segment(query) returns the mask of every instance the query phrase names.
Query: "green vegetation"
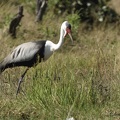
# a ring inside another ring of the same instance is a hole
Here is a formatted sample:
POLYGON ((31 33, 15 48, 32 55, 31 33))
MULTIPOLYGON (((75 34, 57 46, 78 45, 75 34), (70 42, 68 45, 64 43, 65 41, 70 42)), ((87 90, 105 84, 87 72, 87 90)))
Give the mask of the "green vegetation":
POLYGON ((25 0, 21 0, 17 1, 13 0, 10 1, 6 0, 0 3, 0 46, 0 61, 15 47, 20 44, 24 42, 40 39, 49 39, 56 43, 59 39, 60 26, 63 21, 68 20, 72 25, 72 33, 74 40, 74 46, 71 46, 71 42, 68 37, 66 37, 63 45, 60 50, 56 51, 50 59, 44 63, 42 63, 35 67, 30 69, 26 75, 24 81, 21 86, 21 91, 17 98, 15 96, 17 85, 18 79, 25 69, 24 67, 9 69, 3 72, 0 76, 0 120, 66 120, 67 117, 73 117, 77 120, 116 120, 120 118, 120 72, 119 74, 120 66, 120 57, 119 28, 119 24, 117 23, 107 25, 101 24, 97 26, 94 24, 91 29, 88 24, 80 22, 80 16, 76 13, 64 13, 60 15, 55 15, 53 5, 57 3, 60 0, 48 1, 49 5, 41 23, 35 23, 35 1, 25 0), (10 21, 12 17, 16 14, 16 10, 21 3, 24 7, 24 16, 21 22, 21 26, 17 30, 17 39, 12 39, 7 33, 10 21))

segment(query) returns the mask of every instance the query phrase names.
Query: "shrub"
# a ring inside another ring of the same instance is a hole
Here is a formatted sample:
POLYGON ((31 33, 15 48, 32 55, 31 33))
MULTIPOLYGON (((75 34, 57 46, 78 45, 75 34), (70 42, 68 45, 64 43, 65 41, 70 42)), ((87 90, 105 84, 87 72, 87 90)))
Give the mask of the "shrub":
POLYGON ((92 24, 96 22, 101 22, 105 21, 109 23, 118 21, 119 16, 117 14, 115 11, 107 6, 107 2, 111 0, 76 0, 78 1, 74 0, 70 0, 72 1, 66 0, 67 1, 62 0, 58 0, 55 2, 54 13, 57 14, 63 14, 64 12, 68 13, 66 14, 77 13, 80 17, 81 22, 87 22, 88 24, 92 24))

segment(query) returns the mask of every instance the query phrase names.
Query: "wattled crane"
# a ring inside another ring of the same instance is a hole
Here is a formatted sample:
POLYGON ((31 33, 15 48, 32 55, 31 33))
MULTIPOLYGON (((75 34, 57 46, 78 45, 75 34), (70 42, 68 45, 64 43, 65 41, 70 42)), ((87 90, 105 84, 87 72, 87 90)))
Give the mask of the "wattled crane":
POLYGON ((18 86, 16 94, 17 95, 19 91, 20 85, 26 73, 29 69, 29 68, 34 66, 41 62, 41 61, 45 61, 52 55, 54 51, 58 50, 61 46, 66 35, 68 34, 70 37, 73 44, 73 39, 71 33, 71 25, 67 22, 69 21, 64 21, 61 26, 60 33, 60 38, 58 43, 56 44, 51 41, 47 40, 36 41, 24 43, 18 46, 6 57, 4 59, 0 64, 0 73, 2 73, 5 69, 10 68, 12 68, 18 66, 26 66, 27 68, 20 78, 18 84, 18 86))

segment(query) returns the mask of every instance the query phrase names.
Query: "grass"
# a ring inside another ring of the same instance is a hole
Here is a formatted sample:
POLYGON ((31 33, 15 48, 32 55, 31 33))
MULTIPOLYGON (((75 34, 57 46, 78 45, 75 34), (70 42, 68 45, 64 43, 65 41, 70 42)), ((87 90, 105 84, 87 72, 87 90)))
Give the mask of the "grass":
MULTIPOLYGON (((107 27, 106 29, 102 27, 100 28, 95 27, 92 31, 83 31, 83 25, 79 24, 77 28, 75 23, 72 28, 75 46, 70 46, 69 37, 65 38, 64 44, 59 51, 55 52, 51 58, 47 61, 45 63, 41 63, 37 66, 35 68, 31 68, 26 75, 24 81, 21 86, 21 91, 17 98, 15 96, 17 85, 18 79, 25 69, 24 67, 9 69, 2 73, 0 77, 0 120, 64 120, 68 117, 73 117, 77 120, 98 120, 96 119, 104 120, 116 120, 120 118, 120 112, 119 108, 120 104, 120 80, 119 82, 120 76, 119 69, 120 65, 119 42, 119 31, 118 27, 112 26, 107 27)), ((4 24, 1 28, 1 34, 0 41, 2 45, 0 48, 0 61, 16 46, 21 43, 40 38, 41 39, 46 39, 50 38, 53 42, 57 42, 59 38, 59 29, 62 22, 64 18, 57 18, 51 14, 50 15, 51 11, 48 11, 44 17, 44 21, 40 24, 33 23, 35 15, 31 16, 31 12, 30 9, 25 9, 25 15, 28 17, 24 17, 22 21, 22 25, 18 30, 17 35, 17 39, 12 39, 7 33, 8 25, 4 24), (54 21, 53 21, 48 17, 54 18, 54 21)), ((0 9, 0 12, 5 6, 9 8, 9 4, 7 4, 0 9)), ((13 11, 15 7, 11 7, 10 11, 13 11)), ((30 4, 25 4, 27 8, 30 4)), ((3 19, 1 19, 0 22, 1 24, 3 19)), ((8 13, 6 10, 6 16, 8 13)), ((70 21, 72 22, 73 17, 70 21)), ((1 11, 2 17, 3 15, 1 11)))

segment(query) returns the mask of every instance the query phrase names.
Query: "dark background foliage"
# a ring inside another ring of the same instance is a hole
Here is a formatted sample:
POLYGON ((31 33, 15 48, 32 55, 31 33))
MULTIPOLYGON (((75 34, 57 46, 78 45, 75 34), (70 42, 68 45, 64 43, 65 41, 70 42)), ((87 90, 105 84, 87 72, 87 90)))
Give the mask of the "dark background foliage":
POLYGON ((108 23, 118 22, 117 21, 119 20, 119 16, 117 14, 113 9, 107 6, 107 3, 111 0, 70 0, 72 1, 66 0, 59 0, 55 3, 54 12, 54 13, 58 15, 61 14, 65 13, 69 14, 76 13, 80 16, 80 20, 81 22, 85 22, 89 24, 94 24, 92 23, 98 22, 100 23, 104 21, 108 23))

